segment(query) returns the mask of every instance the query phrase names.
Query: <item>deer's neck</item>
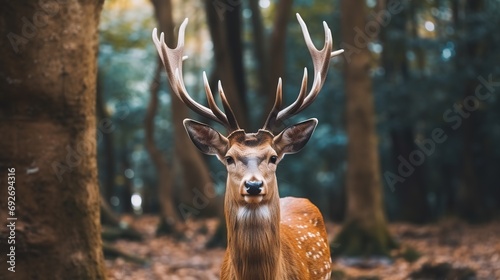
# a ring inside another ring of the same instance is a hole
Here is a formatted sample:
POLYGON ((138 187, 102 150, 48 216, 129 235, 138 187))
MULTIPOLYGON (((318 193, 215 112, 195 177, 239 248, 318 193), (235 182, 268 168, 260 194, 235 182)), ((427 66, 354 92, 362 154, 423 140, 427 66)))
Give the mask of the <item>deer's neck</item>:
POLYGON ((228 234, 228 249, 232 267, 237 279, 247 279, 272 280, 279 279, 281 258, 280 225, 280 220, 279 197, 270 203, 256 207, 241 206, 226 204, 228 206, 226 218, 228 234))

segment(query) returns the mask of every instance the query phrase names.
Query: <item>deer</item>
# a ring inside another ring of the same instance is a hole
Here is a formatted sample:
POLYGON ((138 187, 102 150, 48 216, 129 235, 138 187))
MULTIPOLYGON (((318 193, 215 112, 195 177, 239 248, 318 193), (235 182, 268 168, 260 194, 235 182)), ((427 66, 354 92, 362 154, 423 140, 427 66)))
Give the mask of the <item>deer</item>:
POLYGON ((305 68, 299 93, 296 101, 283 109, 282 79, 278 79, 275 101, 263 127, 254 133, 248 133, 239 126, 219 80, 218 91, 224 112, 218 106, 207 79, 206 73, 203 71, 203 80, 208 106, 200 104, 189 95, 185 86, 182 73, 182 64, 187 57, 183 55, 185 30, 188 22, 187 17, 179 27, 177 47, 171 49, 165 44, 163 31, 158 39, 157 29, 153 29, 152 38, 167 74, 168 81, 174 94, 188 107, 196 113, 225 127, 227 131, 226 137, 209 125, 190 119, 185 119, 183 123, 189 138, 202 153, 216 156, 227 169, 227 178, 224 199, 224 213, 227 229, 227 247, 221 267, 221 280, 257 280, 330 279, 332 267, 329 245, 324 220, 318 208, 307 199, 290 197, 280 198, 276 174, 277 166, 286 154, 298 153, 310 139, 318 123, 318 119, 312 118, 287 127, 281 130, 284 121, 307 108, 317 97, 325 81, 331 58, 342 53, 342 49, 332 52, 333 42, 331 32, 327 24, 323 22, 325 33, 325 43, 321 50, 316 49, 311 39, 306 24, 297 12, 296 16, 299 23, 308 49, 313 60, 314 76, 311 90, 307 90, 307 68, 305 68))

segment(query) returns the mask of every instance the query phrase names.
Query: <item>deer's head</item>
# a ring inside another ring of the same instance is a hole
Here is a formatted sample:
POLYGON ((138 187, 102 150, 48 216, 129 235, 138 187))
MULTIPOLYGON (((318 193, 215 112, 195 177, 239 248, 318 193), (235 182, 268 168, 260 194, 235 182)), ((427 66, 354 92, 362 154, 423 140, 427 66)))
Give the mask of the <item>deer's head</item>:
POLYGON ((187 119, 184 124, 191 139, 203 153, 216 156, 227 167, 228 175, 226 194, 240 205, 265 203, 278 198, 277 194, 276 171, 277 165, 284 155, 298 152, 307 142, 311 136, 317 124, 317 119, 312 119, 287 128, 276 136, 268 130, 262 128, 256 133, 247 133, 241 129, 235 130, 226 137, 207 125, 187 119))
POLYGON ((204 85, 208 103, 208 107, 200 104, 192 99, 185 88, 182 76, 182 67, 184 43, 184 33, 187 22, 187 18, 182 24, 179 30, 178 46, 172 50, 165 45, 163 32, 158 40, 156 28, 153 32, 153 40, 167 72, 169 81, 174 93, 189 107, 194 111, 203 116, 220 123, 227 128, 228 132, 226 137, 208 125, 188 119, 183 122, 189 136, 198 149, 205 154, 214 155, 226 166, 228 173, 226 192, 226 199, 236 203, 240 206, 256 207, 279 199, 275 172, 277 167, 284 155, 296 153, 304 147, 310 138, 317 124, 317 119, 311 119, 288 127, 276 133, 277 126, 290 117, 302 111, 314 101, 323 85, 327 74, 330 58, 343 52, 343 50, 332 52, 332 33, 325 22, 325 45, 320 51, 314 47, 305 24, 297 13, 297 18, 302 29, 305 41, 313 60, 314 68, 314 80, 311 90, 307 93, 307 69, 305 69, 300 91, 297 100, 287 107, 282 109, 282 82, 279 78, 275 103, 263 127, 255 133, 248 133, 240 128, 219 81, 218 90, 223 104, 224 112, 217 106, 206 77, 203 72, 204 85))

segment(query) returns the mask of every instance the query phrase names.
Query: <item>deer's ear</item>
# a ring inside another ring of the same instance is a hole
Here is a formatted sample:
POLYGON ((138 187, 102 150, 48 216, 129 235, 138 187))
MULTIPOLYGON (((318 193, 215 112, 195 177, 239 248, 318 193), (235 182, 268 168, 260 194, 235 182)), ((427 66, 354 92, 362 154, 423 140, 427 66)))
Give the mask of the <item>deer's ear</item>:
POLYGON ((185 119, 183 123, 188 135, 197 148, 202 152, 209 155, 215 155, 219 157, 219 158, 223 158, 227 150, 228 142, 227 138, 222 135, 214 129, 207 125, 190 119, 185 119))
POLYGON ((291 154, 296 153, 302 149, 305 146, 312 135, 317 125, 318 120, 314 118, 299 123, 289 127, 285 129, 278 135, 274 137, 273 141, 275 149, 280 157, 286 154, 291 154))

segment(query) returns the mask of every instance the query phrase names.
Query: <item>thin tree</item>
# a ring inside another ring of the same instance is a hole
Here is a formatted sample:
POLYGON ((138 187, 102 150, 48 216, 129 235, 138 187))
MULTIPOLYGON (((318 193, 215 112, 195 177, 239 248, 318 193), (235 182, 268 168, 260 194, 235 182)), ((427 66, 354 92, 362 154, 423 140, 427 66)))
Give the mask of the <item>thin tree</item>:
MULTIPOLYGON (((346 218, 342 229, 334 242, 338 247, 332 248, 333 254, 358 255, 387 255, 389 250, 394 244, 389 233, 383 209, 380 167, 378 151, 378 142, 375 127, 375 120, 374 99, 372 91, 372 81, 369 73, 371 60, 370 50, 361 47, 359 53, 345 53, 351 57, 344 65, 345 76, 346 108, 346 122, 348 138, 348 166, 346 180, 347 206, 346 218)), ((342 33, 343 42, 355 47, 355 28, 365 29, 367 16, 364 0, 343 0, 341 9, 342 33)))
MULTIPOLYGON (((176 235, 180 234, 180 219, 175 207, 171 166, 165 157, 163 153, 157 146, 154 140, 154 134, 155 128, 154 121, 158 108, 158 97, 161 81, 161 64, 158 57, 153 79, 150 86, 150 101, 147 108, 145 119, 145 146, 152 160, 157 172, 158 188, 160 208, 160 222, 157 229, 157 234, 171 234, 176 235)), ((171 10, 171 2, 158 0, 153 2, 157 19, 160 25, 163 23, 163 27, 172 31, 174 27, 171 10), (163 19, 161 22, 160 17, 163 19)), ((173 36, 167 36, 166 41, 172 44, 173 36)))
MULTIPOLYGON (((102 139, 102 149, 104 152, 103 162, 104 178, 101 184, 101 190, 102 198, 106 200, 106 203, 109 203, 110 199, 114 195, 115 187, 115 180, 116 168, 115 163, 114 138, 112 133, 108 133, 108 131, 99 131, 100 135, 102 139)), ((109 125, 111 117, 105 107, 105 103, 101 81, 100 75, 98 74, 96 90, 96 112, 99 124, 99 127, 101 122, 105 125, 109 125)))
MULTIPOLYGON (((462 145, 462 162, 460 178, 460 185, 458 194, 457 209, 459 216, 470 222, 482 222, 490 218, 490 214, 484 199, 484 187, 478 175, 477 164, 477 158, 483 150, 483 145, 478 143, 480 141, 477 136, 479 132, 484 114, 481 109, 473 111, 467 110, 472 106, 466 101, 475 99, 476 89, 478 85, 478 80, 475 76, 466 76, 463 80, 463 98, 460 106, 463 112, 462 145), (472 147, 479 147, 475 149, 472 147)), ((489 44, 484 36, 466 36, 467 40, 458 41, 457 52, 457 72, 467 69, 474 74, 483 71, 478 65, 476 61, 486 58, 488 50, 487 45, 489 44)), ((462 18, 458 17, 459 9, 460 4, 454 1, 453 7, 457 10, 456 27, 458 32, 462 32, 469 35, 476 34, 480 34, 477 29, 482 27, 484 18, 480 14, 485 12, 485 1, 481 0, 468 0, 463 2, 462 18)), ((479 107, 479 104, 473 106, 479 107)))
POLYGON ((158 96, 160 84, 160 75, 161 71, 160 64, 158 64, 154 74, 154 78, 150 87, 150 94, 151 98, 147 108, 145 120, 145 146, 152 160, 157 172, 158 176, 157 180, 160 206, 160 222, 157 229, 157 234, 172 234, 176 235, 180 233, 179 227, 180 221, 179 215, 174 206, 173 184, 172 183, 171 167, 161 150, 156 145, 154 141, 154 120, 158 107, 158 96))
MULTIPOLYGON (((149 153, 154 159, 155 165, 158 169, 160 198, 161 202, 162 214, 161 222, 157 230, 157 234, 175 232, 180 233, 180 213, 186 218, 192 214, 207 215, 212 215, 216 211, 209 205, 201 211, 194 209, 192 203, 197 193, 214 193, 213 186, 207 166, 203 159, 196 149, 190 145, 184 145, 190 141, 185 133, 182 121, 188 117, 188 112, 177 97, 172 96, 171 105, 174 140, 174 157, 172 162, 168 162, 164 156, 157 148, 151 149, 154 144, 152 140, 153 120, 156 113, 158 93, 161 82, 161 64, 158 59, 158 67, 155 71, 155 76, 150 89, 152 96, 151 102, 155 102, 155 104, 150 103, 147 116, 147 144, 149 153), (179 199, 175 200, 174 185, 179 187, 179 199), (173 231, 172 225, 177 225, 178 229, 173 231), (179 208, 174 206, 177 200, 179 208)), ((159 30, 164 32, 167 45, 174 46, 175 42, 174 30, 175 26, 172 12, 173 8, 170 0, 152 0, 159 30)))
MULTIPOLYGON (((1 279, 105 279, 99 216, 100 198, 97 176, 96 145, 96 119, 95 115, 98 32, 99 17, 103 1, 70 0, 64 1, 2 1, 0 15, 0 100, 0 129, 3 135, 0 139, 0 179, 2 183, 0 199, 0 217, 3 222, 9 217, 15 217, 15 243, 9 245, 9 250, 15 253, 15 274, 6 269, 5 254, 9 253, 2 250, 1 279), (10 196, 15 198, 15 209, 7 213, 7 172, 15 173, 10 196)), ((0 239, 5 240, 13 233, 3 225, 0 230, 0 239)))
POLYGON ((235 5, 231 11, 220 11, 218 6, 213 5, 213 1, 207 0, 205 3, 205 8, 208 25, 213 44, 215 68, 210 77, 210 83, 214 91, 217 80, 221 80, 229 101, 232 105, 235 113, 242 126, 246 126, 248 122, 248 117, 246 111, 246 102, 244 78, 245 74, 243 66, 241 28, 241 5, 235 5))
POLYGON ((257 66, 258 90, 259 94, 264 97, 265 105, 265 111, 270 109, 274 105, 276 87, 280 76, 283 80, 285 72, 287 23, 292 11, 293 1, 289 0, 281 0, 277 1, 271 35, 267 36, 265 35, 262 17, 258 1, 250 1, 249 5, 252 12, 251 25, 252 23, 254 53, 257 66))

